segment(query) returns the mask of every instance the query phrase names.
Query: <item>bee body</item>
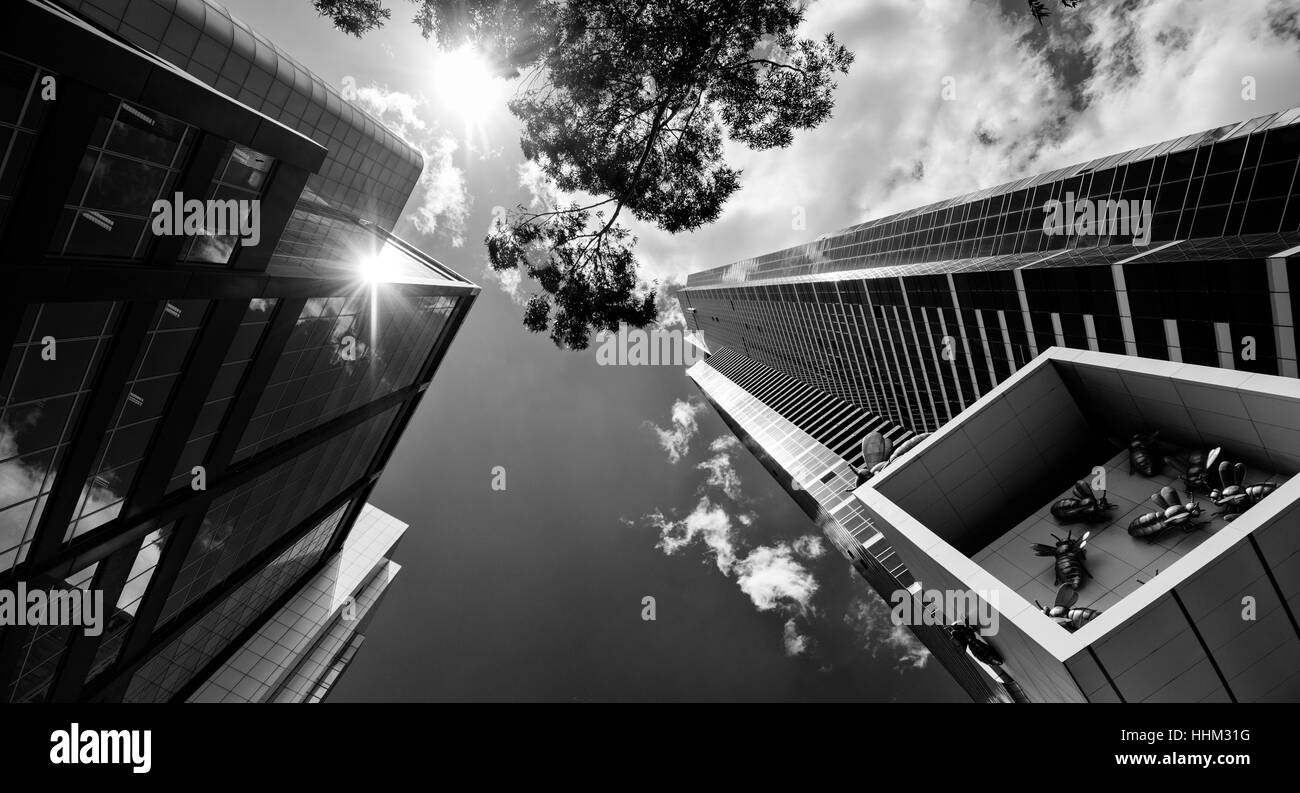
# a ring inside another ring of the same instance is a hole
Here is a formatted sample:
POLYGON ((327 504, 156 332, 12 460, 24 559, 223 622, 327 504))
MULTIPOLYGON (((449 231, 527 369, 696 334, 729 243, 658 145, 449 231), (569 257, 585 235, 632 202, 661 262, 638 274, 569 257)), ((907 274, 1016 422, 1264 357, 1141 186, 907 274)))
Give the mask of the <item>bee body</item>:
POLYGON ((1177 491, 1167 485, 1159 493, 1151 495, 1151 500, 1160 508, 1158 511, 1145 514, 1132 521, 1128 529, 1130 536, 1153 541, 1166 530, 1177 527, 1187 532, 1204 525, 1193 520, 1202 514, 1202 507, 1195 501, 1182 502, 1177 491))
POLYGON ((1222 509, 1217 514, 1230 521, 1234 519, 1275 491, 1279 487, 1278 483, 1267 482, 1250 485, 1244 485, 1246 469, 1243 463, 1231 464, 1225 461, 1219 464, 1218 470, 1221 487, 1212 491, 1210 497, 1214 504, 1222 509))

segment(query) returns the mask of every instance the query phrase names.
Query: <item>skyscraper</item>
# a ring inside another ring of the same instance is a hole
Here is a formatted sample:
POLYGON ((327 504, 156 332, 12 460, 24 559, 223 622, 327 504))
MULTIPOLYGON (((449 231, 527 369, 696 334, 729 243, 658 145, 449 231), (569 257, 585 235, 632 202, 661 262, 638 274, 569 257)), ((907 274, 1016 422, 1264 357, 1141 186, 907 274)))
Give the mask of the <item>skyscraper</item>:
POLYGON ((367 503, 341 548, 300 591, 189 698, 193 702, 320 702, 326 697, 365 639, 363 633, 379 602, 402 567, 389 557, 409 526, 367 503))
POLYGON ((110 617, 99 636, 62 624, 0 627, 0 696, 4 701, 75 700, 181 701, 191 697, 280 610, 342 557, 371 491, 479 289, 391 233, 422 169, 421 154, 261 36, 203 0, 56 3, 22 0, 7 7, 0 52, 0 261, 8 277, 0 317, 0 349, 8 350, 0 375, 0 588, 101 591, 110 617))
MULTIPOLYGON (((1221 388, 1240 390, 1252 374, 1269 375, 1257 394, 1280 399, 1276 378, 1298 376, 1294 324, 1297 295, 1288 285, 1300 277, 1300 111, 1299 107, 1079 164, 854 226, 800 246, 692 274, 680 295, 694 341, 710 355, 688 372, 715 408, 887 600, 895 591, 957 585, 937 572, 930 583, 914 573, 961 532, 933 531, 933 547, 917 547, 852 490, 863 436, 875 429, 893 442, 939 430, 975 411, 1005 409, 999 387, 1042 355, 1057 360, 1062 348, 1132 357, 1132 364, 1114 365, 1113 383, 1127 382, 1118 369, 1190 364, 1186 373, 1160 370, 1162 394, 1182 394, 1186 377, 1203 366, 1232 372, 1221 388), (1140 224, 1098 228, 1092 220, 1132 210, 1140 224), (1058 210, 1067 217, 1064 233, 1049 221, 1058 210)), ((1088 432, 1155 430, 1186 445, 1218 443, 1257 469, 1288 477, 1300 464, 1285 422, 1246 414, 1251 397, 1215 395, 1224 405, 1209 422, 1179 419, 1183 403, 1174 398, 1167 413, 1139 411, 1140 396, 1124 392, 1133 406, 1098 411, 1087 405, 1102 399, 1064 374, 1075 400, 1092 420, 1088 432)), ((975 699, 1095 699, 1085 685, 1034 686, 1042 674, 981 664, 928 626, 916 626, 918 635, 975 699)), ((1029 455, 1015 459, 1045 477, 1020 489, 984 482, 978 496, 1005 499, 1018 520, 1044 508, 1049 494, 1066 495, 1082 461, 1029 455)), ((1293 652, 1296 560, 1282 551, 1258 560, 1278 586, 1271 589, 1286 654, 1293 652)), ((980 556, 1001 534, 958 542, 966 556, 980 556)), ((923 460, 944 444, 938 433, 906 458, 923 460)), ((973 469, 988 463, 970 448, 961 463, 973 469)), ((1231 699, 1232 682, 1224 671, 1220 686, 1231 699)))

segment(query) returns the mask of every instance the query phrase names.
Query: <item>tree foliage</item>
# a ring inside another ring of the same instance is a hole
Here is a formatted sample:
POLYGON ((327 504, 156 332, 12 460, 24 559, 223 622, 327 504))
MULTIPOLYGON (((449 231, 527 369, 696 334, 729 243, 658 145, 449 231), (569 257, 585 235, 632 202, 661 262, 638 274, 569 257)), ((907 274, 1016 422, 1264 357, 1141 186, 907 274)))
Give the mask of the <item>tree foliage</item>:
MULTIPOLYGON (((490 265, 497 271, 520 270, 541 287, 525 308, 524 325, 534 332, 548 331, 558 346, 584 349, 593 331, 616 331, 620 323, 642 328, 656 320, 655 288, 638 278, 634 236, 619 220, 626 215, 671 233, 694 230, 717 219, 727 199, 739 188, 741 174, 726 163, 724 145, 727 140, 758 150, 789 146, 796 130, 815 127, 831 116, 836 75, 847 73, 854 56, 830 34, 821 39, 801 38, 796 33, 805 16, 802 2, 791 0, 419 0, 415 22, 445 48, 470 43, 493 59, 499 72, 521 80, 508 108, 522 123, 521 151, 562 194, 591 197, 559 206, 518 207, 495 225, 486 240, 490 265)), ((366 27, 352 18, 332 17, 341 29, 359 35, 366 27)), ((325 6, 369 7, 371 0, 347 3, 316 0, 318 9, 330 16, 325 6)))
MULTIPOLYGON (((1027 0, 1030 15, 1039 22, 1040 26, 1043 25, 1046 18, 1052 15, 1046 8, 1044 0, 1027 0)), ((1064 7, 1069 8, 1076 8, 1081 0, 1060 0, 1060 4, 1064 7)))

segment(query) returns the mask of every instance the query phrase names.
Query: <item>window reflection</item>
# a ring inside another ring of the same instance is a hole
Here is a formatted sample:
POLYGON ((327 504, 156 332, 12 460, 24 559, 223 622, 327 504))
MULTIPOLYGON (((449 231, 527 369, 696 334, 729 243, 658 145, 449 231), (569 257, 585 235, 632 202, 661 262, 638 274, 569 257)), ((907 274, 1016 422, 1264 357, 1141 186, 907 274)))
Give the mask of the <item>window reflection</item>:
POLYGON ((153 202, 169 192, 177 180, 194 135, 190 127, 176 120, 122 100, 112 117, 99 120, 83 158, 51 245, 51 252, 66 255, 91 255, 113 258, 140 259, 145 255, 151 235, 148 231, 153 202))
MULTIPOLYGON (((275 160, 271 157, 244 146, 230 143, 215 178, 207 190, 204 199, 223 201, 248 201, 260 199, 270 170, 275 160)), ((211 234, 198 235, 188 240, 180 256, 180 260, 217 264, 227 264, 240 243, 240 237, 235 234, 211 234)))
POLYGON ((239 460, 303 432, 353 408, 413 383, 429 349, 434 345, 455 305, 456 298, 444 296, 413 296, 399 293, 383 294, 373 299, 367 290, 350 296, 310 299, 304 307, 272 377, 240 441, 234 459, 239 460))
POLYGON ((0 54, 0 230, 4 227, 16 189, 29 161, 35 138, 50 103, 41 101, 38 94, 41 76, 49 74, 34 65, 0 54))
POLYGON ((120 310, 117 303, 40 304, 27 309, 18 333, 19 342, 12 347, 0 377, 0 573, 23 561, 44 511, 46 499, 54 483, 54 477, 94 380, 120 310))
MULTIPOLYGON (((81 626, 58 625, 45 625, 32 628, 28 640, 22 649, 17 673, 5 693, 7 702, 27 702, 43 700, 47 694, 60 660, 76 632, 82 630, 81 626)), ((39 587, 49 591, 88 590, 99 566, 96 561, 64 580, 29 582, 29 588, 39 587)))
POLYGON ((250 362, 268 326, 274 308, 278 301, 274 298, 256 298, 250 301, 235 337, 227 351, 225 359, 200 411, 168 485, 168 493, 190 485, 193 467, 203 465, 250 362))
POLYGON ((168 525, 145 536, 141 542, 131 569, 112 613, 107 617, 105 631, 97 649, 89 678, 93 678, 116 661, 129 629, 144 597, 172 530, 173 524, 168 525))
POLYGON ((65 541, 85 534, 116 518, 135 479, 206 312, 208 302, 204 300, 167 300, 157 308, 150 328, 114 414, 115 418, 106 433, 97 456, 94 472, 84 485, 72 521, 65 535, 65 541))

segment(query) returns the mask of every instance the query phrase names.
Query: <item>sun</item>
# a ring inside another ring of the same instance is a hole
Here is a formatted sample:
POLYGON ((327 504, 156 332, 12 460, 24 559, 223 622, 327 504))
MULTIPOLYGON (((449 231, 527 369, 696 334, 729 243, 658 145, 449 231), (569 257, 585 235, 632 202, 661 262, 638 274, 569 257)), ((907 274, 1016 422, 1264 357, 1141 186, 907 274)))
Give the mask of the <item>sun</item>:
POLYGON ((379 255, 374 255, 362 259, 359 263, 358 271, 362 281, 369 285, 374 285, 389 282, 393 274, 391 264, 387 262, 379 255))
POLYGON ((502 106, 505 81, 494 74, 486 58, 470 45, 465 45, 457 49, 440 53, 433 65, 434 81, 438 101, 452 113, 460 116, 468 128, 481 125, 490 113, 502 106))

